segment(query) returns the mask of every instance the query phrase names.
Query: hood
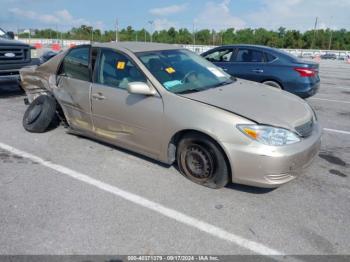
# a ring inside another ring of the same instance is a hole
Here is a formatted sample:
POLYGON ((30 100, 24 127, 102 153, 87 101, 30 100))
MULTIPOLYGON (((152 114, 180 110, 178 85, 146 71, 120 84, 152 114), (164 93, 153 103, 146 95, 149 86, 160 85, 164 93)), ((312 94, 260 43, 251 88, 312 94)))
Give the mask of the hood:
POLYGON ((230 85, 214 88, 199 92, 182 95, 184 97, 200 102, 208 104, 239 115, 258 123, 268 125, 284 128, 295 131, 295 127, 299 126, 309 121, 313 118, 313 113, 309 105, 302 99, 294 95, 278 89, 265 85, 249 81, 239 79, 230 85))
POLYGON ((17 40, 8 39, 2 38, 0 38, 0 45, 5 45, 10 46, 14 45, 19 46, 24 46, 28 47, 30 46, 26 44, 17 40))

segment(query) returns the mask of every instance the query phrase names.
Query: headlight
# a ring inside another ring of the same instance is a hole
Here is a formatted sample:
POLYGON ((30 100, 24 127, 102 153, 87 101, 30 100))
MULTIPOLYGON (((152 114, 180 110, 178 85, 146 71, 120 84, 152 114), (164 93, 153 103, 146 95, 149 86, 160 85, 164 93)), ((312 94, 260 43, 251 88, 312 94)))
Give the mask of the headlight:
POLYGON ((264 144, 272 146, 279 146, 291 144, 296 143, 300 141, 300 139, 298 135, 288 130, 282 128, 278 128, 270 126, 258 125, 237 125, 237 127, 242 133, 246 135, 252 139, 264 144))

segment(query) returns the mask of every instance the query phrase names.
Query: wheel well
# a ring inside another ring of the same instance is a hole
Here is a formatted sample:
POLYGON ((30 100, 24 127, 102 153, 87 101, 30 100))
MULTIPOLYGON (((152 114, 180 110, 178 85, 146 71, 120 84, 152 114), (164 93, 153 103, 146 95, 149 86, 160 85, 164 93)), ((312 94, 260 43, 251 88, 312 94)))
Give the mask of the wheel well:
POLYGON ((48 91, 47 90, 46 95, 51 96, 54 100, 55 98, 56 104, 56 113, 59 119, 62 123, 64 126, 68 126, 68 122, 63 109, 62 108, 61 104, 59 102, 53 94, 52 92, 48 91))
POLYGON ((60 104, 57 99, 53 96, 56 101, 56 106, 57 104, 56 111, 57 115, 60 121, 62 122, 63 126, 68 127, 69 125, 69 124, 66 117, 61 105, 60 104))
POLYGON ((278 83, 281 87, 283 90, 284 88, 282 84, 279 80, 273 79, 266 79, 260 82, 263 83, 267 81, 272 81, 278 83))
POLYGON ((213 138, 207 134, 200 131, 188 129, 186 130, 182 130, 173 135, 173 136, 170 141, 168 147, 168 155, 169 163, 173 163, 176 162, 176 155, 177 147, 182 138, 186 135, 191 134, 198 134, 202 135, 206 137, 216 144, 223 154, 229 170, 229 174, 231 175, 231 179, 232 179, 232 175, 231 170, 232 172, 231 166, 226 153, 225 151, 217 141, 213 138))

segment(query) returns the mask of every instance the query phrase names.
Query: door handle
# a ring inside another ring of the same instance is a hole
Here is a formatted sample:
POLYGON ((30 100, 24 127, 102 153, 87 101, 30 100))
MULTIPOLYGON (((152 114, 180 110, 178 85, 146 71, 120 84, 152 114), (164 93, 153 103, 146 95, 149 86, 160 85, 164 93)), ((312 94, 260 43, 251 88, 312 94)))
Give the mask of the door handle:
POLYGON ((258 73, 262 73, 265 71, 262 69, 253 69, 252 72, 258 73))
POLYGON ((103 94, 99 92, 100 93, 96 93, 92 94, 92 98, 96 100, 102 100, 106 99, 105 95, 104 97, 103 94))

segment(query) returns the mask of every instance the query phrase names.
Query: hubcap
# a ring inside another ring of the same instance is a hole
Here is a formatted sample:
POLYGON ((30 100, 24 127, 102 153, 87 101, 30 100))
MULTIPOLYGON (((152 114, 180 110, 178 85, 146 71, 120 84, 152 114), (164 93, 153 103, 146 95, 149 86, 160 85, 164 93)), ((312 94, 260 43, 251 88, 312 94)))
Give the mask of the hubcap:
POLYGON ((192 145, 187 148, 187 149, 183 160, 186 173, 192 176, 197 179, 207 179, 211 177, 214 169, 213 160, 209 152, 204 148, 198 145, 192 145))

